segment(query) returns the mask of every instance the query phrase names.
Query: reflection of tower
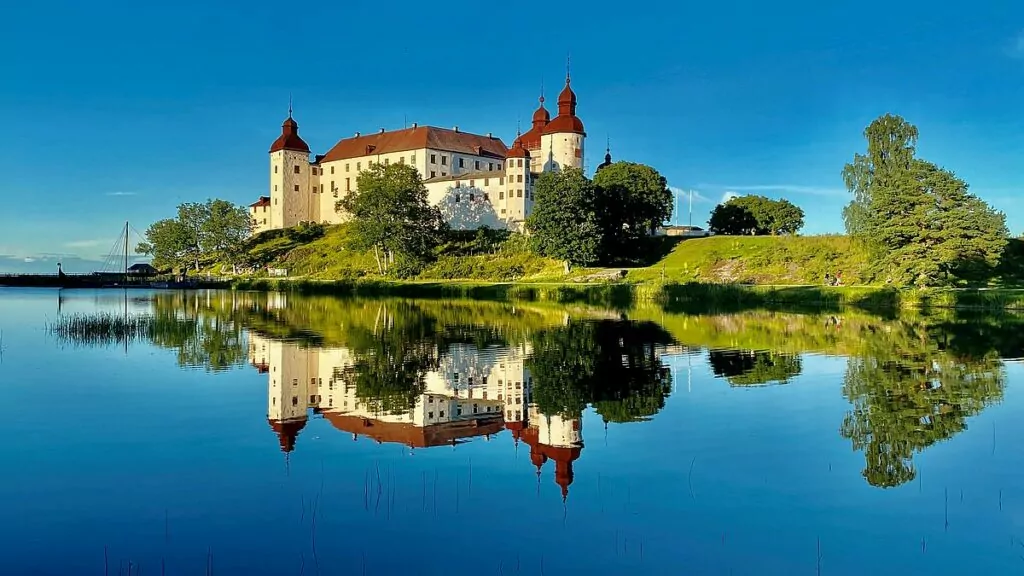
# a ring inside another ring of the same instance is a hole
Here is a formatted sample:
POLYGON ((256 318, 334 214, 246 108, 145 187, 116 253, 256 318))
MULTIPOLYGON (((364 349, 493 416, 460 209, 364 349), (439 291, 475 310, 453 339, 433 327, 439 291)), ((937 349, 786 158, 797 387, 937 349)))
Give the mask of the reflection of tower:
POLYGON ((537 468, 539 476, 542 467, 549 460, 555 461, 555 481, 561 488, 563 500, 567 499, 569 487, 574 480, 573 463, 580 457, 583 446, 581 424, 581 418, 573 418, 557 415, 545 415, 540 413, 536 405, 531 405, 529 411, 529 426, 522 434, 523 439, 531 448, 531 461, 537 468))
POLYGON ((250 334, 250 361, 262 372, 269 372, 268 399, 268 420, 272 428, 278 434, 282 452, 293 451, 298 434, 304 427, 308 419, 307 412, 310 407, 316 407, 319 402, 317 379, 317 354, 315 350, 304 349, 293 343, 267 340, 255 334, 250 334))

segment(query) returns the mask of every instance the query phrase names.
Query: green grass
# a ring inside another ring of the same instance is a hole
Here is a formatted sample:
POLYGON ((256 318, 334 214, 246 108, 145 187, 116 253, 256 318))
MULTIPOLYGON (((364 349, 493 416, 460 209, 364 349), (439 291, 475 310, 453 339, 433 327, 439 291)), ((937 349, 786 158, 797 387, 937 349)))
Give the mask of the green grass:
POLYGON ((656 280, 666 282, 693 282, 794 285, 806 284, 823 285, 825 273, 834 274, 841 272, 844 284, 866 284, 872 280, 867 272, 868 255, 846 236, 827 235, 823 236, 746 237, 742 236, 718 236, 703 238, 686 239, 680 242, 661 260, 646 268, 630 269, 626 281, 641 282, 656 280))
POLYGON ((372 253, 351 249, 348 226, 341 226, 273 231, 252 240, 248 249, 251 260, 263 266, 287 269, 288 280, 260 279, 259 274, 234 283, 240 289, 297 291, 305 293, 442 298, 464 297, 494 300, 572 302, 621 308, 640 302, 655 302, 667 309, 680 311, 813 308, 824 309, 857 308, 867 310, 921 308, 1024 309, 1024 291, 1009 288, 956 290, 903 290, 872 284, 867 253, 847 237, 836 235, 796 237, 747 237, 721 236, 681 240, 665 239, 651 266, 619 269, 577 268, 566 274, 562 263, 530 253, 522 236, 492 231, 489 235, 470 232, 453 233, 439 251, 437 260, 407 279, 381 278, 372 253), (824 274, 842 273, 844 287, 824 287, 824 274))

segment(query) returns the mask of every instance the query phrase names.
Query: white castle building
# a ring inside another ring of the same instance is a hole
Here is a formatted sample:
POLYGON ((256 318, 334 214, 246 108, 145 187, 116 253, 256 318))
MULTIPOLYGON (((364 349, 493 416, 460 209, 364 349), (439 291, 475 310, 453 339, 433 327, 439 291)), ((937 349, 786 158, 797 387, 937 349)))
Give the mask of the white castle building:
POLYGON ((522 441, 530 447, 530 458, 539 480, 543 468, 549 460, 554 462, 554 479, 565 499, 574 478, 573 465, 583 450, 582 419, 542 414, 532 400, 533 379, 526 362, 532 351, 530 344, 480 349, 470 344, 452 344, 441 357, 439 365, 424 376, 424 391, 405 409, 388 411, 371 400, 359 397, 355 385, 347 382, 343 375, 355 362, 351 352, 344 348, 313 348, 249 333, 249 362, 268 378, 267 420, 278 439, 280 448, 286 455, 294 451, 300 433, 306 426, 312 414, 326 420, 337 430, 350 434, 353 440, 366 439, 374 442, 403 444, 412 450, 455 444, 481 437, 487 440, 509 429, 516 446, 522 441))
POLYGON ((533 206, 533 184, 539 173, 570 167, 583 168, 585 133, 582 121, 576 116, 577 100, 567 73, 564 88, 558 96, 556 116, 552 119, 544 104, 543 94, 528 132, 517 135, 510 149, 493 134, 479 135, 452 129, 414 125, 405 129, 364 134, 342 139, 324 154, 311 156, 310 148, 299 135, 298 125, 290 112, 282 127, 282 133, 270 148, 269 193, 249 207, 255 233, 294 226, 302 222, 342 223, 348 216, 336 208, 338 201, 356 190, 358 173, 375 164, 407 164, 417 169, 427 188, 430 202, 441 210, 452 229, 474 229, 485 225, 497 229, 520 229, 533 206))

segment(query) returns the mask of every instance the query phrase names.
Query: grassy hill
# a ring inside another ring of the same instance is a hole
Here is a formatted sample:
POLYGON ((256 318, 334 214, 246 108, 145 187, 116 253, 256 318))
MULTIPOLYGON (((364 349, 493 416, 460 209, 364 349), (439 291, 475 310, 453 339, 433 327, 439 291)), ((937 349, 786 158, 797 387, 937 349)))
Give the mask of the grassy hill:
MULTIPOLYGON (((676 285, 694 283, 823 286, 825 274, 841 273, 845 286, 883 284, 882 280, 871 276, 869 255, 848 237, 839 235, 807 236, 719 236, 689 239, 658 238, 651 250, 651 266, 604 269, 577 268, 566 274, 562 262, 538 256, 528 250, 525 237, 497 232, 479 233, 473 231, 456 233, 438 251, 438 259, 425 268, 405 275, 406 280, 422 281, 531 282, 535 283, 676 285)), ((373 253, 351 249, 348 226, 341 225, 325 228, 314 226, 272 231, 253 238, 247 248, 247 258, 256 269, 279 268, 287 270, 289 276, 317 280, 380 280, 373 253)), ((1000 272, 1001 284, 1018 286, 1024 275, 1024 241, 1012 240, 1000 272)))
POLYGON ((752 283, 759 284, 822 284, 826 273, 835 274, 841 271, 844 284, 864 284, 873 280, 867 275, 868 255, 846 236, 830 235, 826 236, 794 236, 774 237, 718 236, 682 240, 654 265, 629 271, 627 281, 639 282, 663 279, 668 282, 752 283))

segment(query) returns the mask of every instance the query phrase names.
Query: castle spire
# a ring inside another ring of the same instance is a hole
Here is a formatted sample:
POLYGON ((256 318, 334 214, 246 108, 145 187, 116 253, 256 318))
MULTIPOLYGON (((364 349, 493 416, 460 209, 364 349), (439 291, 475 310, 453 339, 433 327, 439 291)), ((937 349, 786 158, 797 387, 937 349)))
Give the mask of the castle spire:
POLYGON ((292 94, 290 91, 289 95, 288 116, 289 120, 293 115, 293 103, 292 94))

